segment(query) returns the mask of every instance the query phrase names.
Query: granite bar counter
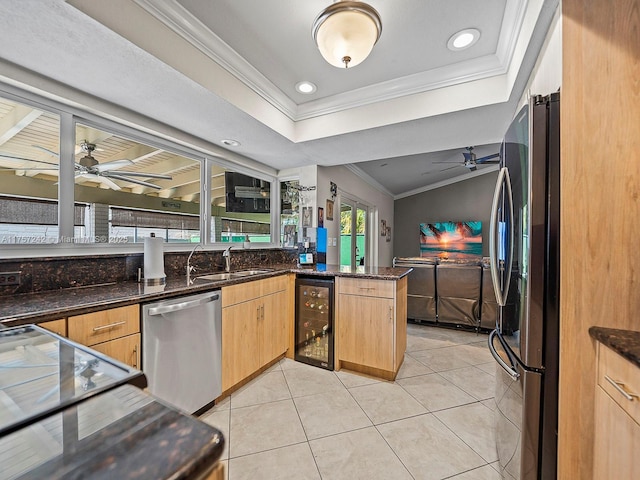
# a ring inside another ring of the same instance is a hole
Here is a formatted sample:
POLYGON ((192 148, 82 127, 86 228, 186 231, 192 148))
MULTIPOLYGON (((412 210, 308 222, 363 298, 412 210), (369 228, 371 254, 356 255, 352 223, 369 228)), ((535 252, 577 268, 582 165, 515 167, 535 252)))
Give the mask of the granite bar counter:
POLYGON ((2 465, 0 478, 34 478, 59 479, 82 478, 137 479, 204 479, 215 466, 223 451, 224 439, 220 431, 203 422, 168 407, 132 385, 124 385, 114 390, 95 397, 6 436, 0 438, 0 461, 2 465))
POLYGON ((10 296, 0 296, 0 325, 13 326, 28 323, 37 323, 69 316, 80 315, 94 311, 185 295, 209 291, 227 286, 289 273, 333 277, 337 276, 356 277, 367 279, 396 280, 408 274, 411 268, 363 267, 352 268, 336 265, 316 265, 306 268, 287 265, 270 265, 262 267, 270 271, 260 274, 220 281, 214 281, 198 278, 207 274, 201 273, 193 277, 188 281, 186 276, 168 278, 166 284, 158 286, 147 286, 143 283, 128 281, 19 294, 10 296))
POLYGON ((636 331, 615 329, 600 327, 591 327, 589 330, 591 337, 610 348, 640 368, 640 332, 636 331))

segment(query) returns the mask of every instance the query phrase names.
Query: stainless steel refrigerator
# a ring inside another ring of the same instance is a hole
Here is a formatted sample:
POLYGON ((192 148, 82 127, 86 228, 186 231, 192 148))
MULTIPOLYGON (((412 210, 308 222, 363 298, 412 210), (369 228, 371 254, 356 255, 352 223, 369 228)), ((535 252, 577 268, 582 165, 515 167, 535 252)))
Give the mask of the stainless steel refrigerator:
POLYGON ((559 347, 559 279, 560 169, 559 92, 545 97, 535 96, 521 109, 508 129, 502 144, 499 176, 493 201, 490 229, 490 253, 492 281, 499 307, 496 327, 489 336, 489 347, 496 361, 496 438, 499 461, 503 477, 509 479, 555 479, 557 467, 558 369, 559 347))

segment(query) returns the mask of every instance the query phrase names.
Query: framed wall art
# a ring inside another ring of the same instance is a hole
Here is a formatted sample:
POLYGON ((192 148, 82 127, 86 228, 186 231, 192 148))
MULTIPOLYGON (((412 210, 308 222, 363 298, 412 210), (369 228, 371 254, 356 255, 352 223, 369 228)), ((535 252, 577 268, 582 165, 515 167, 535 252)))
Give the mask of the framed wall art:
POLYGON ((334 201, 332 200, 327 199, 326 202, 326 219, 329 221, 333 221, 333 217, 334 201))

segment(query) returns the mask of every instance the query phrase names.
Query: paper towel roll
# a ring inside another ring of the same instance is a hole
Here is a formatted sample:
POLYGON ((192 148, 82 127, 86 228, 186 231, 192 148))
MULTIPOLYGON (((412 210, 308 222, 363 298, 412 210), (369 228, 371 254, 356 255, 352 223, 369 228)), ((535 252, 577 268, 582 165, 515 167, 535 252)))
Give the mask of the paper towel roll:
POLYGON ((163 239, 159 237, 146 237, 144 240, 144 275, 145 283, 163 283, 166 277, 164 269, 163 239))

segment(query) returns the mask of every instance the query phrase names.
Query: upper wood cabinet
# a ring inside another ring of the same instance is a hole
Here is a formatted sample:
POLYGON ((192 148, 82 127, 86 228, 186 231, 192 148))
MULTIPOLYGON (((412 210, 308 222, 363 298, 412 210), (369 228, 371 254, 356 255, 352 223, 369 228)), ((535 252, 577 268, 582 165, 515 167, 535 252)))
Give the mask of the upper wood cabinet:
POLYGON ((407 281, 405 277, 396 281, 390 280, 377 280, 337 277, 336 282, 337 287, 336 314, 336 370, 343 366, 350 369, 359 370, 393 380, 403 361, 406 348, 406 311, 407 281))

